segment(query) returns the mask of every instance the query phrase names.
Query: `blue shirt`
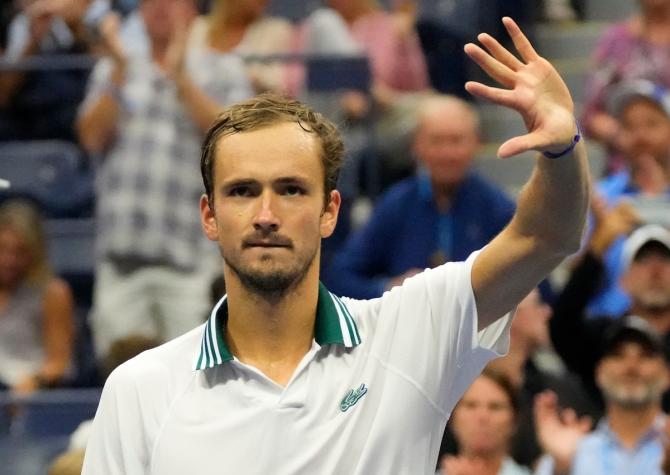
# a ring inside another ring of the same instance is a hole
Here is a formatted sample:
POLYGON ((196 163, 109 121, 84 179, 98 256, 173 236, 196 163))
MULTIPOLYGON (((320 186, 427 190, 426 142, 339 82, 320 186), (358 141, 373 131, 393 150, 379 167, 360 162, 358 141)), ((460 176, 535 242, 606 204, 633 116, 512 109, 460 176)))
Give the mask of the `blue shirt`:
POLYGON ((449 211, 442 213, 438 210, 434 200, 429 178, 426 174, 420 173, 393 186, 381 197, 373 212, 370 221, 348 239, 343 248, 324 271, 323 280, 336 294, 361 299, 367 299, 381 296, 390 278, 400 275, 412 268, 422 269, 434 266, 436 260, 463 261, 474 251, 484 246, 504 228, 514 214, 515 205, 503 191, 476 174, 468 175, 455 193, 449 211))
POLYGON ((661 465, 663 452, 662 441, 663 427, 665 423, 665 416, 661 413, 655 420, 650 430, 641 437, 634 449, 629 449, 621 445, 616 435, 611 430, 606 419, 601 421, 594 432, 585 437, 579 444, 572 465, 571 475, 662 475, 661 465))
MULTIPOLYGON (((602 288, 591 300, 588 307, 588 314, 598 316, 604 315, 611 316, 617 316, 625 314, 630 306, 630 300, 619 284, 620 277, 625 270, 621 266, 621 257, 625 238, 621 237, 614 241, 603 256, 603 261, 605 272, 602 288)), ((608 207, 616 206, 624 197, 634 197, 640 195, 640 190, 633 184, 628 171, 623 171, 612 175, 600 181, 597 187, 598 193, 606 202, 608 207)), ((670 188, 667 193, 670 197, 670 188)))

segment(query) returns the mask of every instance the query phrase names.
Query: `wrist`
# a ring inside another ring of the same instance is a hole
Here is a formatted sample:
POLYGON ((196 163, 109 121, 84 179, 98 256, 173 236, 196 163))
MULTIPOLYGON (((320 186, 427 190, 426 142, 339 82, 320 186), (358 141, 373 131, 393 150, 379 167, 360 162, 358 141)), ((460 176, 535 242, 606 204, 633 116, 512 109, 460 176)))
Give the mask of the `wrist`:
POLYGON ((557 159, 569 154, 573 152, 574 149, 581 140, 582 136, 581 130, 577 121, 575 119, 575 129, 570 143, 553 146, 549 148, 542 151, 542 155, 547 158, 552 159, 557 159))

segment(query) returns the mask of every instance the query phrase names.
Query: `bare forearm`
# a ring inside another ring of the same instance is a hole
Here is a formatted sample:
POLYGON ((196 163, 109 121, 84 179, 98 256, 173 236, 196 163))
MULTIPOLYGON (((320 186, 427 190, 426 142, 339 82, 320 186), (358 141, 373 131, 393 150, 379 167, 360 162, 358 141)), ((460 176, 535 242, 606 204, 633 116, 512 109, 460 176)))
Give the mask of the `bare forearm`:
POLYGON ((207 132, 214 121, 221 112, 222 108, 217 102, 212 99, 197 85, 186 75, 182 74, 177 80, 178 93, 181 100, 195 123, 202 132, 207 132))
MULTIPOLYGON (((8 106, 14 97, 20 90, 25 80, 25 73, 21 71, 5 71, 0 76, 0 107, 4 107, 8 106)), ((34 40, 30 40, 26 46, 19 59, 22 60, 34 55, 37 50, 38 45, 34 40)))
POLYGON ((590 183, 589 172, 585 150, 583 143, 579 143, 571 155, 555 159, 539 157, 533 174, 519 196, 517 212, 510 225, 510 230, 521 236, 530 236, 549 251, 553 250, 560 256, 578 251, 586 218, 590 193, 590 183))
POLYGON ((96 101, 84 110, 77 121, 77 129, 80 143, 85 150, 89 153, 99 153, 103 151, 112 138, 116 130, 116 126, 121 108, 120 100, 121 88, 125 71, 123 68, 117 68, 113 73, 109 88, 98 97, 96 101))

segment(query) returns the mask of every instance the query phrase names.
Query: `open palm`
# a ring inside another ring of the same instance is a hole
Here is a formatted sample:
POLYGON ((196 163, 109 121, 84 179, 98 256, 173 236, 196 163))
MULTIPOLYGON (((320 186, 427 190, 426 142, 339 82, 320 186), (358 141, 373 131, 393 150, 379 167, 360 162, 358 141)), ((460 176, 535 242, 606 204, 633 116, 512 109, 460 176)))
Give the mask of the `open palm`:
POLYGON ((487 51, 477 45, 470 43, 465 46, 465 52, 493 79, 503 87, 493 87, 470 81, 464 86, 471 94, 515 110, 521 114, 528 131, 526 135, 512 138, 502 144, 498 151, 499 157, 506 158, 530 150, 560 152, 570 145, 576 132, 576 127, 573 119, 574 105, 567 87, 554 67, 545 59, 538 55, 529 41, 514 21, 506 16, 502 21, 521 58, 520 60, 499 43, 496 39, 485 33, 479 34, 478 39, 487 51))

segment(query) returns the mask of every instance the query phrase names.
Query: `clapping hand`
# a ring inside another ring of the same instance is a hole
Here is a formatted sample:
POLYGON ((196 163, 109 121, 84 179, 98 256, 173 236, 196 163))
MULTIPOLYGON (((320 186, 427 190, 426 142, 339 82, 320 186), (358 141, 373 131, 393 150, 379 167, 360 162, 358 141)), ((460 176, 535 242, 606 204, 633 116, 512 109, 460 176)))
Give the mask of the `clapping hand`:
POLYGON ((556 471, 560 473, 569 470, 579 443, 590 430, 593 421, 588 417, 578 417, 573 409, 559 409, 557 395, 550 391, 546 391, 536 396, 534 404, 534 416, 538 441, 544 452, 552 456, 555 462, 556 471))
POLYGON ((468 81, 464 87, 472 94, 498 104, 518 111, 521 115, 528 131, 525 135, 512 138, 503 143, 498 150, 498 154, 502 159, 530 150, 560 153, 571 145, 577 129, 574 117, 574 105, 567 87, 555 68, 545 59, 538 55, 529 41, 514 21, 508 17, 504 17, 503 23, 512 40, 521 60, 515 56, 492 37, 485 33, 478 35, 478 40, 486 49, 471 43, 465 45, 465 51, 489 76, 500 84, 502 88, 488 86, 477 82, 468 81))

